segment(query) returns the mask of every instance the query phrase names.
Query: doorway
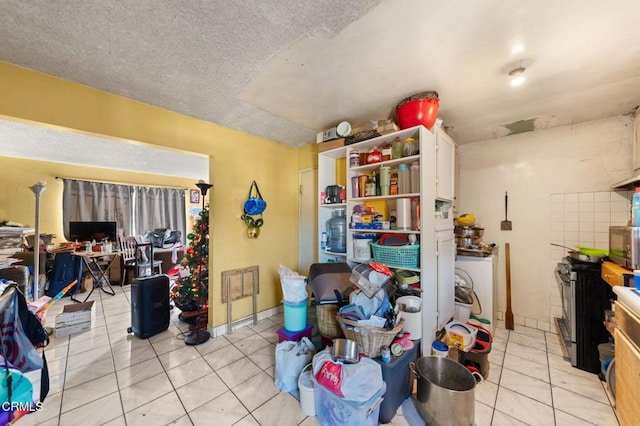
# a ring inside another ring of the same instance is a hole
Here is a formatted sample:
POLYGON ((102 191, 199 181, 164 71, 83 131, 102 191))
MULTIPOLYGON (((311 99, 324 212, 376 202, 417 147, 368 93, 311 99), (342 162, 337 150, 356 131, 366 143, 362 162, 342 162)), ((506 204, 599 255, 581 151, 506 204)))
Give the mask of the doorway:
POLYGON ((311 265, 316 262, 318 251, 317 213, 318 205, 317 168, 303 169, 299 173, 299 253, 298 270, 301 275, 307 275, 311 265))

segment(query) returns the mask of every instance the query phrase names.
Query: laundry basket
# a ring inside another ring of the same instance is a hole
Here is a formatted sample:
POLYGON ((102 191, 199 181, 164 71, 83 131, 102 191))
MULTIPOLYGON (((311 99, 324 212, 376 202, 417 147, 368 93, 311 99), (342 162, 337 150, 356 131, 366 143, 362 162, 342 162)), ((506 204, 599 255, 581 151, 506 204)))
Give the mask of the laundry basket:
POLYGON ((336 316, 339 306, 336 304, 323 304, 319 305, 316 305, 316 313, 319 331, 322 336, 329 339, 339 338, 344 337, 344 334, 336 316))
POLYGON ((400 321, 392 330, 376 327, 358 324, 357 322, 349 320, 337 315, 337 320, 341 323, 342 329, 346 338, 352 340, 356 341, 359 345, 361 352, 367 356, 372 358, 380 356, 382 346, 389 346, 395 337, 402 329, 404 322, 400 321))

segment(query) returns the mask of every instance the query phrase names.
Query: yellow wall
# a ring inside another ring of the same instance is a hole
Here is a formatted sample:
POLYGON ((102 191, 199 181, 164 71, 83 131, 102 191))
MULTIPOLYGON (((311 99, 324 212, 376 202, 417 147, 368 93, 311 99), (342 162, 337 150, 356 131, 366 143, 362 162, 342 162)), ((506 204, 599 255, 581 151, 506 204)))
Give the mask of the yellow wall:
MULTIPOLYGON (((220 275, 222 271, 254 265, 260 267, 260 294, 258 302, 259 311, 280 305, 281 292, 277 268, 281 263, 295 269, 298 262, 298 150, 266 139, 249 135, 186 116, 8 64, 0 62, 0 116, 7 119, 61 128, 73 132, 80 132, 210 155, 210 182, 214 184, 211 195, 211 216, 210 299, 209 322, 212 327, 226 322, 226 306, 220 303, 220 275), (252 179, 256 180, 268 204, 260 237, 250 241, 245 235, 246 228, 239 218, 252 179)), ((26 162, 19 181, 12 179, 10 171, 4 171, 8 180, 0 189, 9 193, 1 201, 17 203, 14 211, 21 216, 5 218, 30 224, 35 197, 21 187, 43 180, 54 186, 53 175, 70 175, 51 163, 32 162, 38 169, 33 173, 26 162)), ((251 299, 233 303, 233 320, 251 314, 251 299)), ((114 172, 96 169, 92 179, 113 181, 114 172)), ((51 188, 43 197, 62 197, 51 188)), ((12 167, 14 160, 3 159, 2 168, 12 167)), ((149 184, 161 184, 162 177, 156 182, 152 178, 149 184)))

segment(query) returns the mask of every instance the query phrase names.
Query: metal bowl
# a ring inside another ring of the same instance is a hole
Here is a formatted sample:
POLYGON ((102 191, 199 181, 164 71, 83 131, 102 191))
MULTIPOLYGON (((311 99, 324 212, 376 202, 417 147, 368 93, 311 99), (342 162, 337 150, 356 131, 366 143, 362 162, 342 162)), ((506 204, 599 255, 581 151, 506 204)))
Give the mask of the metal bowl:
POLYGON ((346 364, 354 364, 359 362, 359 355, 360 351, 358 343, 352 340, 346 339, 333 339, 333 345, 331 349, 331 356, 334 361, 340 361, 346 364))

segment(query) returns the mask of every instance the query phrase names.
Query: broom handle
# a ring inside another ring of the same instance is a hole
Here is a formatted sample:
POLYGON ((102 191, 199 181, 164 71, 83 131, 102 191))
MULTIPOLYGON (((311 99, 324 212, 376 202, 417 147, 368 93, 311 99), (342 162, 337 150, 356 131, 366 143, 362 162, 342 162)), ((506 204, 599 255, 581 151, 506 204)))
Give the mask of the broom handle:
POLYGON ((507 305, 505 317, 505 327, 509 330, 514 330, 514 318, 512 310, 511 297, 511 287, 510 264, 510 244, 506 242, 505 246, 506 266, 506 291, 507 305))

